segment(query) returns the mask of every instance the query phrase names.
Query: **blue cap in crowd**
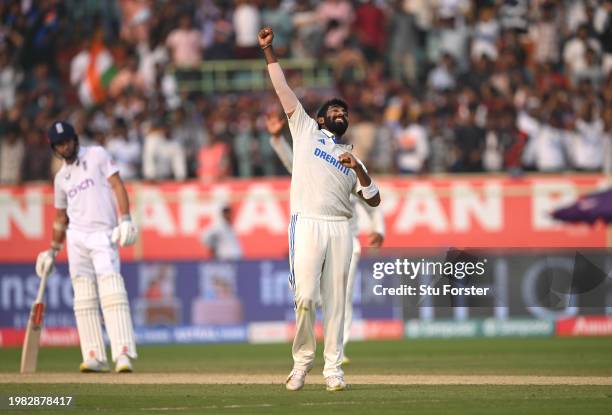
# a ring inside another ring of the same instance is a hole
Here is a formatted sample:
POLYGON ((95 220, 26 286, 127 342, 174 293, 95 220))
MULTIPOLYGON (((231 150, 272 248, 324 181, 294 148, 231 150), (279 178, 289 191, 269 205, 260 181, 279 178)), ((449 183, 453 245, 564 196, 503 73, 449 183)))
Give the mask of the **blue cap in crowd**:
POLYGON ((55 145, 66 141, 75 138, 76 134, 74 128, 71 124, 64 121, 56 121, 51 126, 48 131, 48 138, 51 145, 55 145))

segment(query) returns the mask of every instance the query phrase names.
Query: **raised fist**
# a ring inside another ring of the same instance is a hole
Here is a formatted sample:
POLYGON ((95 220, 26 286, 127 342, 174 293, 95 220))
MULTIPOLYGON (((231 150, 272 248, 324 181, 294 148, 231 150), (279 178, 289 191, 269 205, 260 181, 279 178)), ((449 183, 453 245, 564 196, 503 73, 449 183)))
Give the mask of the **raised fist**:
POLYGON ((264 48, 272 44, 273 39, 274 35, 273 30, 269 27, 265 27, 259 31, 258 38, 260 48, 264 48))
POLYGON ((353 155, 347 152, 345 152, 339 156, 339 160, 342 165, 349 168, 353 169, 357 166, 357 162, 353 155))

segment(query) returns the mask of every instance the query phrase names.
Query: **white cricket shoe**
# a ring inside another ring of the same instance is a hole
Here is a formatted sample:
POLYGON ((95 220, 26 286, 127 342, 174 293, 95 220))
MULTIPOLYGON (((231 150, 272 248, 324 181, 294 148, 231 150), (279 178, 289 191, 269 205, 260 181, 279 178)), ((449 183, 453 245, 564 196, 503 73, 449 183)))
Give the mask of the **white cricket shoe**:
POLYGON ((336 391, 343 391, 347 389, 347 386, 342 376, 330 376, 326 378, 326 390, 331 392, 336 391))
POLYGON ((133 368, 131 362, 129 358, 126 354, 121 354, 117 359, 115 368, 115 372, 120 373, 129 373, 133 372, 133 368))
POLYGON ((106 373, 110 371, 109 367, 107 363, 94 358, 90 358, 80 364, 80 372, 85 373, 106 373))
POLYGON ((301 389, 304 385, 307 371, 298 369, 293 369, 290 373, 286 380, 286 389, 290 391, 297 391, 301 389))

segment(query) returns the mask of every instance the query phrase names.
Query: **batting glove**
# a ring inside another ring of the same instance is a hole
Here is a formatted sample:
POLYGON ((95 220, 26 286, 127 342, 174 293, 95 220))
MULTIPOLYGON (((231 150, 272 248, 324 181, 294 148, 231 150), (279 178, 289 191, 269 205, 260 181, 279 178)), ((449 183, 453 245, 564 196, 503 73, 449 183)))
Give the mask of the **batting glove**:
POLYGON ((37 257, 35 269, 37 275, 41 278, 48 277, 54 269, 55 262, 55 258, 57 254, 58 250, 54 249, 50 249, 40 253, 37 257))
POLYGON ((118 226, 114 228, 111 237, 111 241, 116 244, 118 242, 120 246, 128 246, 133 245, 136 241, 138 234, 138 232, 135 226, 131 221, 130 217, 124 217, 118 226))

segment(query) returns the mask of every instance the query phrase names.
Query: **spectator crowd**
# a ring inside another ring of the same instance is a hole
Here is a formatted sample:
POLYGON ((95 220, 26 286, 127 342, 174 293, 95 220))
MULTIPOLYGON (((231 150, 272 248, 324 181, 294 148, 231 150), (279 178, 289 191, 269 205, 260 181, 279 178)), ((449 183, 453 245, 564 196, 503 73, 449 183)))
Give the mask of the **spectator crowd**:
POLYGON ((179 88, 183 81, 199 80, 201 63, 220 60, 263 59, 256 40, 260 27, 270 26, 275 30, 274 48, 283 58, 306 58, 330 62, 334 83, 331 89, 306 89, 294 84, 306 109, 313 114, 324 99, 337 94, 350 103, 350 131, 355 153, 378 174, 412 174, 478 172, 522 172, 599 171, 612 164, 612 0, 141 0, 5 0, 0 2, 0 184, 49 179, 61 162, 52 155, 45 134, 53 120, 64 118, 76 126, 82 144, 102 144, 116 160, 123 179, 216 181, 229 177, 252 177, 285 174, 271 148, 265 126, 265 113, 280 110, 272 91, 213 94, 179 88))

